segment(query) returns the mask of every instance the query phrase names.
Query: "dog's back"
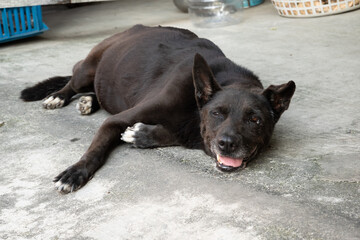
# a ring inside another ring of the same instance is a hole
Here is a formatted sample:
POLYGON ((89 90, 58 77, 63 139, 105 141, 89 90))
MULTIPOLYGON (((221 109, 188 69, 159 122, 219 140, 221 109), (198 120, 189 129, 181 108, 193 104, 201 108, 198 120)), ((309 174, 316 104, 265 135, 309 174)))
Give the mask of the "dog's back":
MULTIPOLYGON (((132 28, 109 39, 100 44, 100 52, 102 49, 101 45, 111 44, 101 55, 101 60, 97 66, 95 80, 95 91, 102 106, 108 111, 113 114, 117 113, 132 107, 142 101, 147 101, 157 96, 161 93, 175 91, 193 89, 192 78, 192 70, 194 54, 196 51, 209 59, 224 57, 222 51, 213 43, 205 39, 198 38, 195 34, 187 30, 167 27, 162 27, 154 28, 137 25, 132 28), (115 95, 117 100, 117 104, 114 104, 114 99, 115 95)), ((92 58, 98 57, 99 53, 96 52, 88 57, 92 58)), ((188 97, 193 99, 193 96, 184 96, 183 99, 188 97)), ((171 96, 177 95, 172 93, 171 96)))

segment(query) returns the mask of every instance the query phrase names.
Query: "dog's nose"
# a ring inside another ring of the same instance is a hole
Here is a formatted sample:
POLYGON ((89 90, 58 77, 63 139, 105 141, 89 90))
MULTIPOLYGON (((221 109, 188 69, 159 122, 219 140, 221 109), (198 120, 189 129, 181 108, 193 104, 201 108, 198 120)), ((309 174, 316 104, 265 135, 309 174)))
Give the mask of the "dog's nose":
POLYGON ((238 142, 235 137, 224 135, 225 136, 221 136, 218 140, 218 145, 219 149, 225 153, 230 153, 234 152, 237 148, 238 146, 238 142))

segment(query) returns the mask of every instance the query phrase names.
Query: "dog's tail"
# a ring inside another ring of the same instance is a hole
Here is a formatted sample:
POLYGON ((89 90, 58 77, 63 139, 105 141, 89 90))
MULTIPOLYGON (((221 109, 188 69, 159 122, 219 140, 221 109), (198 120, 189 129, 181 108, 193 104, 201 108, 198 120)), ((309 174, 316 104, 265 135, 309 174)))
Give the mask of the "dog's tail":
POLYGON ((36 101, 44 99, 44 98, 53 93, 61 89, 70 81, 71 77, 71 76, 62 77, 58 76, 57 76, 45 80, 23 90, 21 92, 20 98, 24 101, 36 101))

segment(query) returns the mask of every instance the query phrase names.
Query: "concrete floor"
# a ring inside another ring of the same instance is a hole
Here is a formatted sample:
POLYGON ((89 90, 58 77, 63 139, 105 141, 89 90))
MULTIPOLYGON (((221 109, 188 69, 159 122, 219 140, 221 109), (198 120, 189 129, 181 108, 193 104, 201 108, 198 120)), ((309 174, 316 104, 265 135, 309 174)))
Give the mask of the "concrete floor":
POLYGON ((241 239, 360 239, 360 94, 359 47, 360 29, 357 23, 360 18, 360 10, 327 17, 303 19, 282 18, 278 15, 269 2, 245 11, 243 20, 240 24, 219 29, 202 29, 193 27, 186 14, 179 12, 170 1, 161 0, 149 1, 122 0, 117 2, 93 5, 72 9, 61 7, 45 9, 44 21, 52 29, 39 37, 0 46, 0 159, 0 239, 241 239), (62 195, 55 191, 52 182, 53 177, 80 158, 89 145, 96 130, 108 115, 104 110, 90 116, 80 116, 75 110, 75 101, 65 108, 51 111, 42 109, 40 102, 24 103, 18 99, 22 89, 50 76, 71 74, 73 64, 86 56, 91 47, 111 34, 125 29, 136 23, 151 25, 168 25, 187 28, 219 45, 230 59, 249 68, 259 75, 265 86, 294 80, 298 87, 290 107, 280 119, 268 150, 262 154, 245 170, 229 174, 220 173, 215 169, 213 160, 200 151, 187 150, 179 147, 148 150, 133 149, 126 145, 118 147, 110 156, 108 161, 84 188, 72 194, 62 195))

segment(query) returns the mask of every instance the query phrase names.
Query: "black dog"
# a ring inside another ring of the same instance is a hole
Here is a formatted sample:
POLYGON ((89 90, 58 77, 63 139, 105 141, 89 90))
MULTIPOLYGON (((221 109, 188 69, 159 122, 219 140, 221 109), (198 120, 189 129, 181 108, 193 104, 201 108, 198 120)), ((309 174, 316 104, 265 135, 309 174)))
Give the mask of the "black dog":
POLYGON ((91 114, 101 106, 113 115, 106 120, 96 134, 89 148, 79 161, 65 170, 54 179, 57 189, 64 193, 75 191, 84 185, 105 162, 105 157, 112 148, 123 141, 131 143, 140 148, 150 148, 162 146, 181 145, 188 148, 198 148, 217 159, 217 168, 227 171, 245 167, 247 162, 254 157, 268 144, 275 125, 284 111, 288 108, 295 89, 295 83, 291 81, 283 85, 271 86, 264 90, 262 84, 252 72, 231 62, 215 44, 208 40, 200 38, 188 30, 166 27, 147 27, 138 25, 126 31, 115 35, 103 41, 94 48, 85 59, 75 65, 72 77, 53 77, 21 92, 21 98, 25 101, 41 100, 47 96, 43 104, 44 108, 51 109, 65 106, 76 93, 95 92, 95 95, 81 97, 77 107, 82 114, 91 114))

